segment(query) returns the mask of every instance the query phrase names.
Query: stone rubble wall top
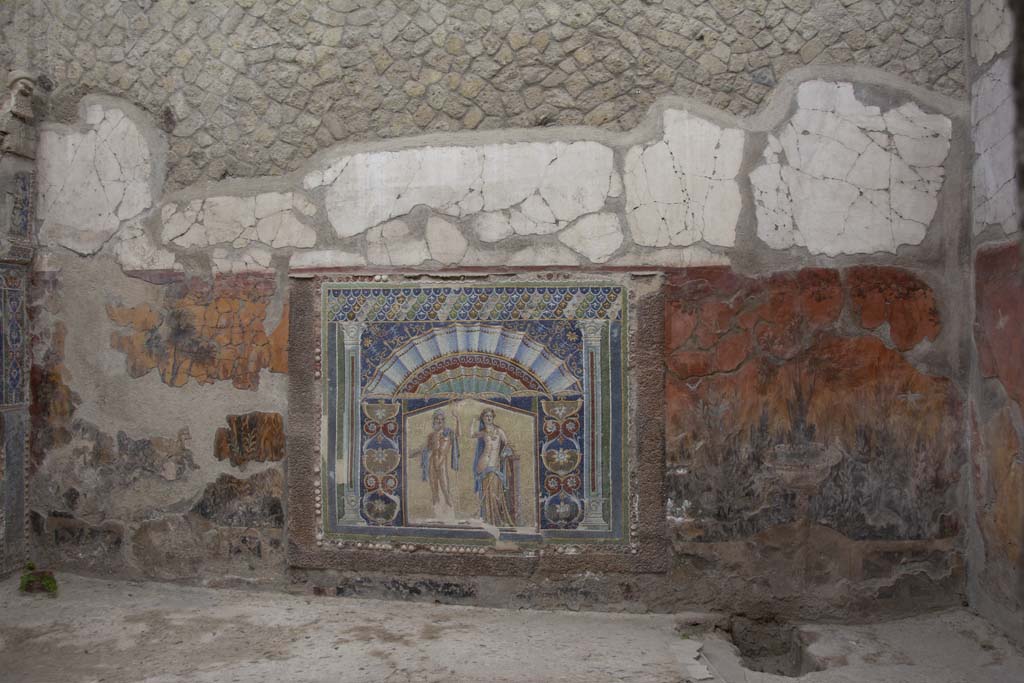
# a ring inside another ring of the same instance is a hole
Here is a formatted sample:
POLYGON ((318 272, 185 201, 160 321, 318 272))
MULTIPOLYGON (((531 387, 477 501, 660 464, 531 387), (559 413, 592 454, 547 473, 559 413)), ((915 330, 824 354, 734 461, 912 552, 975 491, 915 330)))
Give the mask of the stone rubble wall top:
MULTIPOLYGON (((0 4, 0 71, 15 64, 24 52, 52 88, 50 117, 71 123, 81 95, 98 91, 125 98, 150 113, 169 134, 168 186, 179 189, 201 180, 283 174, 300 168, 312 154, 337 142, 369 141, 433 132, 583 125, 621 132, 635 128, 658 97, 681 94, 731 113, 747 115, 757 110, 787 73, 804 65, 842 64, 878 68, 940 93, 964 97, 965 10, 958 0, 591 0, 584 2, 541 0, 276 0, 219 0, 215 2, 131 0, 85 3, 75 0, 25 0, 0 4)), ((980 0, 976 13, 985 18, 985 37, 979 48, 998 47, 1002 28, 993 0, 980 0)))

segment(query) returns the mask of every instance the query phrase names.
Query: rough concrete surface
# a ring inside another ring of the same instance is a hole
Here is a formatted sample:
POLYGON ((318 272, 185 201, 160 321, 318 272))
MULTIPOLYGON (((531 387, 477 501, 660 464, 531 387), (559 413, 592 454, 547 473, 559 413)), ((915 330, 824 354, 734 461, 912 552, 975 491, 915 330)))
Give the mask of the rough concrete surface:
MULTIPOLYGON (((688 630, 683 624, 729 623, 711 615, 617 615, 581 612, 515 611, 205 589, 146 582, 115 582, 61 574, 58 598, 18 595, 14 579, 0 585, 0 680, 27 683, 57 681, 166 683, 212 681, 656 681, 776 682, 794 679, 745 670, 734 648, 720 631, 688 630)), ((1024 656, 982 620, 961 610, 866 626, 810 626, 797 628, 811 658, 830 667, 801 679, 814 682, 1003 683, 1024 677, 1024 656)))

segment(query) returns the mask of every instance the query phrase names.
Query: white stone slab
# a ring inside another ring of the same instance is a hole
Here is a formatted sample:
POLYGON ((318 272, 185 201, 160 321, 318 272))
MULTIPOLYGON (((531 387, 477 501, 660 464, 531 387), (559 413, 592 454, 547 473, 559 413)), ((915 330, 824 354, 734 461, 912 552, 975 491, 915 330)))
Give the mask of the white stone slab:
POLYGON ((87 128, 81 131, 60 127, 42 130, 38 152, 39 201, 38 216, 41 222, 40 242, 50 246, 60 245, 83 255, 95 253, 117 232, 123 221, 134 219, 153 204, 151 151, 145 137, 134 122, 119 109, 92 104, 86 111, 87 128))
POLYGON ((952 131, 952 121, 946 116, 924 112, 912 101, 885 112, 858 101, 852 84, 810 80, 799 87, 796 112, 778 134, 769 136, 763 162, 750 175, 754 195, 758 237, 771 248, 805 247, 812 253, 830 255, 895 251, 904 244, 920 244, 936 212, 952 131))

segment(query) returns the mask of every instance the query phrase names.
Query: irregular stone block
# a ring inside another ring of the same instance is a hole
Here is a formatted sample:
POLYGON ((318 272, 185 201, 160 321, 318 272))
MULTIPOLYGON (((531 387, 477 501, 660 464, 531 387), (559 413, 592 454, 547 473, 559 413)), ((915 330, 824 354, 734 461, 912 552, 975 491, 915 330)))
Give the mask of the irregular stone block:
POLYGON ((283 417, 277 413, 252 412, 242 415, 227 415, 228 428, 218 428, 215 438, 214 453, 218 460, 229 460, 234 466, 241 466, 249 462, 279 461, 285 457, 284 447, 285 443, 283 417))

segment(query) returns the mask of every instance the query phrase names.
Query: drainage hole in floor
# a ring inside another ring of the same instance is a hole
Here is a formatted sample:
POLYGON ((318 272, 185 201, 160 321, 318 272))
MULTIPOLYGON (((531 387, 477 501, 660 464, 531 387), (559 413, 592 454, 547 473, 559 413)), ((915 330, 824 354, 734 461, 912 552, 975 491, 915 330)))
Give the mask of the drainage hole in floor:
POLYGON ((730 635, 734 644, 740 651, 742 665, 749 670, 794 678, 826 668, 809 653, 799 630, 793 625, 771 620, 754 620, 743 617, 734 617, 731 624, 730 635))

